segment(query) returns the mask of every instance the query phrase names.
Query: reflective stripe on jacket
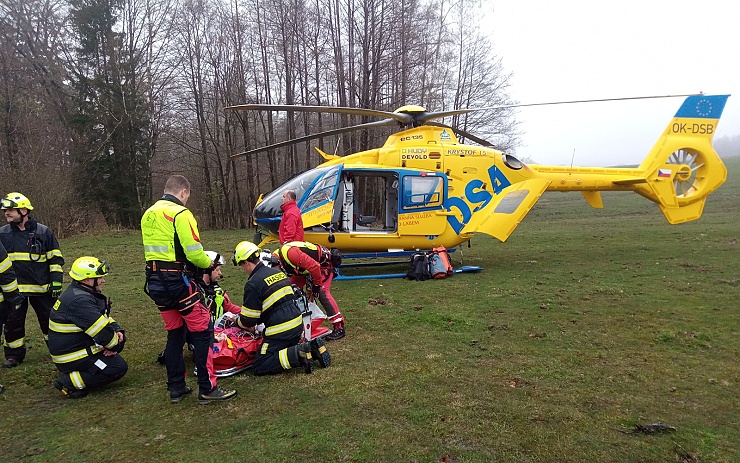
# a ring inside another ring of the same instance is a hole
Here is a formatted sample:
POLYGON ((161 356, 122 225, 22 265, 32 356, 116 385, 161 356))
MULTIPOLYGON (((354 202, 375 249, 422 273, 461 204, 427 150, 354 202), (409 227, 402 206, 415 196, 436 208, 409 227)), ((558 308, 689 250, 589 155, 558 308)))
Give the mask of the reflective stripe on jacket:
POLYGON ((252 272, 244 288, 244 303, 241 309, 239 324, 243 327, 254 326, 259 323, 265 323, 265 336, 269 337, 296 330, 302 330, 302 318, 300 310, 296 304, 293 289, 286 275, 282 271, 264 266, 260 261, 252 272))
POLYGON ((62 372, 79 370, 89 357, 106 349, 115 350, 119 343, 117 331, 121 331, 121 327, 108 315, 109 309, 108 300, 103 294, 94 292, 74 280, 56 302, 49 318, 49 336, 48 347, 53 361, 62 372))
POLYGON ((17 224, 6 224, 0 228, 0 240, 12 262, 15 275, 20 292, 26 294, 42 294, 48 292, 52 282, 62 282, 64 259, 59 248, 59 244, 53 232, 46 226, 31 218, 25 223, 24 230, 20 230, 17 224))
POLYGON ((19 290, 17 281, 11 261, 4 247, 0 243, 0 304, 5 300, 11 300, 19 290), (6 297, 7 295, 11 297, 6 297))
POLYGON ((283 245, 279 251, 279 256, 282 265, 286 272, 291 275, 310 276, 313 283, 317 285, 322 283, 324 279, 322 272, 321 263, 326 260, 327 252, 322 246, 307 242, 290 242, 283 245))

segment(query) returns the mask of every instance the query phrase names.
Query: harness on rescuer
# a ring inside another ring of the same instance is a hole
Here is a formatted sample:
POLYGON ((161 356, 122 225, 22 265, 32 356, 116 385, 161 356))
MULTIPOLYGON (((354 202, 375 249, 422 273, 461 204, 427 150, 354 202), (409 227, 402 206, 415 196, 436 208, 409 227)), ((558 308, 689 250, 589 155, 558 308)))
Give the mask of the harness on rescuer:
MULTIPOLYGON (((150 297, 149 284, 152 274, 157 273, 160 283, 169 291, 173 291, 177 289, 177 285, 173 286, 172 283, 177 280, 182 279, 186 286, 189 286, 186 273, 189 271, 188 267, 184 262, 186 256, 179 256, 178 249, 179 242, 177 228, 175 225, 177 217, 182 213, 187 210, 183 205, 182 208, 172 216, 171 220, 174 231, 173 241, 175 244, 175 259, 182 259, 172 262, 161 260, 151 260, 147 261, 146 270, 145 269, 146 278, 144 286, 144 292, 150 297)), ((145 243, 145 254, 148 249, 145 243)), ((161 251, 158 247, 154 247, 157 251, 161 251)), ((180 248, 180 253, 184 252, 180 248)))

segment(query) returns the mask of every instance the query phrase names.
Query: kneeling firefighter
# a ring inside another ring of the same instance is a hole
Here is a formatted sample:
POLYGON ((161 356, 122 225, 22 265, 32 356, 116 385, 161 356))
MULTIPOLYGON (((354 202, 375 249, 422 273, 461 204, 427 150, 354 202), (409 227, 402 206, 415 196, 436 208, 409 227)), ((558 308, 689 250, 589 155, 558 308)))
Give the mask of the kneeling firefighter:
POLYGON ((62 375, 54 381, 54 386, 66 396, 74 399, 84 397, 89 390, 101 387, 120 379, 126 374, 128 367, 127 363, 119 353, 123 350, 126 339, 124 330, 110 315, 111 304, 108 298, 101 292, 109 271, 105 262, 94 257, 86 256, 75 260, 69 273, 73 281, 56 302, 50 314, 48 347, 53 361, 62 375))
POLYGON ((258 350, 253 366, 254 375, 273 374, 301 366, 306 373, 313 373, 313 359, 317 360, 321 367, 328 367, 331 361, 329 353, 320 338, 298 344, 303 334, 302 312, 296 303, 294 290, 287 276, 280 270, 265 266, 260 259, 260 249, 253 243, 243 240, 236 247, 232 263, 236 266, 240 266, 249 277, 244 288, 244 299, 238 323, 242 328, 250 329, 260 323, 264 323, 263 341, 258 350))

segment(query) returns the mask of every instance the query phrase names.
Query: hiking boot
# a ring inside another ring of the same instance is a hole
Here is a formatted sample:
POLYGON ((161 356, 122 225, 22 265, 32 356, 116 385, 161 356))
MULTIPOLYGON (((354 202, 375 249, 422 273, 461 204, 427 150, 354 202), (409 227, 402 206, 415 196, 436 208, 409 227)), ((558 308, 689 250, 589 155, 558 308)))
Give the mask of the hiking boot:
POLYGON ((339 329, 334 329, 331 333, 324 337, 325 339, 330 341, 337 340, 344 338, 346 334, 344 328, 337 328, 339 329))
POLYGON ((314 369, 314 365, 312 359, 312 346, 310 342, 303 342, 297 346, 298 348, 298 356, 301 366, 303 367, 306 374, 311 374, 314 369))
POLYGON ((70 399, 78 399, 82 398, 86 396, 88 392, 86 389, 78 389, 66 386, 58 379, 53 382, 54 387, 60 391, 64 396, 70 399))
POLYGON ((218 385, 209 392, 204 394, 200 393, 198 395, 198 400, 199 404, 204 405, 208 404, 215 401, 222 401, 230 399, 237 395, 237 390, 223 388, 218 385))
POLYGON ((178 403, 186 396, 192 393, 193 389, 189 387, 185 386, 185 387, 177 391, 170 391, 170 402, 174 404, 178 403))
POLYGON ((17 366, 21 364, 23 360, 19 360, 13 357, 8 357, 10 358, 6 358, 4 362, 3 367, 8 368, 12 368, 17 366))
POLYGON ((317 361, 322 368, 330 367, 331 362, 331 358, 329 352, 324 344, 323 339, 319 338, 310 341, 311 348, 311 352, 313 359, 317 361))

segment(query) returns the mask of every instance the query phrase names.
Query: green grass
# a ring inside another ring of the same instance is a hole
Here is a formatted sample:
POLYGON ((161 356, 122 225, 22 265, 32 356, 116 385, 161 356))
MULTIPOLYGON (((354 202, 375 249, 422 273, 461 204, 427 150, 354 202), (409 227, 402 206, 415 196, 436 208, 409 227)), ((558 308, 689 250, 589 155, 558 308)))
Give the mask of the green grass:
MULTIPOLYGON (((604 194, 605 210, 592 210, 579 194, 545 195, 506 244, 483 236, 461 250, 466 264, 483 266, 485 271, 437 281, 373 280, 335 282, 333 292, 348 321, 348 337, 329 345, 333 366, 309 376, 297 372, 258 378, 246 373, 220 381, 240 392, 234 401, 202 407, 190 397, 177 406, 168 403, 164 369, 153 361, 164 345, 165 333, 157 311, 143 292, 142 250, 137 232, 116 232, 102 237, 67 239, 60 243, 69 263, 84 253, 107 259, 113 267, 105 291, 114 300, 114 316, 127 330, 129 339, 124 355, 131 367, 127 376, 120 382, 78 401, 63 400, 50 385, 56 374, 32 314, 27 318, 31 349, 24 365, 11 370, 0 369, 0 380, 8 389, 0 398, 0 462, 156 461, 283 462, 293 461, 362 462, 740 462, 739 386, 740 323, 736 312, 739 276, 740 159, 729 159, 730 180, 708 200, 701 220, 678 226, 668 226, 655 205, 633 194, 604 194), (629 434, 619 431, 659 421, 677 428, 674 434, 629 434)), ((227 254, 239 240, 251 238, 251 231, 204 232, 206 246, 227 254)), ((246 276, 227 266, 223 285, 237 302, 246 276)))

